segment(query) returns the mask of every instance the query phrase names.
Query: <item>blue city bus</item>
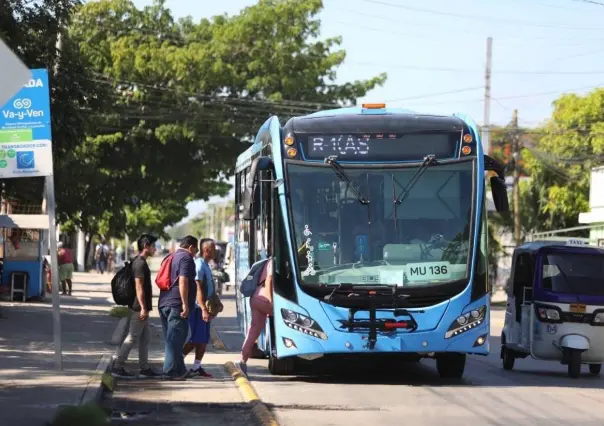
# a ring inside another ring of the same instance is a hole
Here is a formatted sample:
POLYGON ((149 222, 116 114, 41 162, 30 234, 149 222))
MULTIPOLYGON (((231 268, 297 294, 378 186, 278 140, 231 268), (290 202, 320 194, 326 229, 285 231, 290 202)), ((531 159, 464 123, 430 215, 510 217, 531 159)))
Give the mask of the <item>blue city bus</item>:
POLYGON ((294 374, 301 364, 318 359, 389 356, 401 360, 435 358, 440 377, 458 378, 463 375, 467 354, 489 355, 489 297, 485 171, 495 171, 489 182, 497 211, 508 211, 508 200, 503 166, 483 152, 476 124, 462 113, 449 116, 422 115, 406 110, 386 108, 385 104, 367 104, 357 107, 323 111, 290 119, 283 127, 274 115, 262 125, 252 145, 238 157, 236 168, 236 221, 235 236, 237 313, 242 333, 247 331, 251 319, 249 301, 237 291, 253 263, 271 254, 274 258, 274 311, 256 345, 268 357, 271 374, 294 374))

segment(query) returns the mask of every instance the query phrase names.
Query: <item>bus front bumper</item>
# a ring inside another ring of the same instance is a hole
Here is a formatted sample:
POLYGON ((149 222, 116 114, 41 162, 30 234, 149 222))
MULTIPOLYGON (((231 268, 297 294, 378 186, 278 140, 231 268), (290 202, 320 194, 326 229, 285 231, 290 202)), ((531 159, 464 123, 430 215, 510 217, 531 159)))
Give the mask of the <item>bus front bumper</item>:
POLYGON ((316 356, 320 354, 385 353, 403 353, 426 354, 441 352, 457 352, 481 355, 489 355, 489 320, 479 326, 451 338, 445 339, 445 332, 440 327, 435 330, 420 332, 379 333, 374 349, 370 349, 368 343, 368 334, 360 332, 348 332, 336 330, 331 330, 326 340, 313 337, 291 330, 281 335, 277 342, 277 349, 278 357, 299 356, 316 356))

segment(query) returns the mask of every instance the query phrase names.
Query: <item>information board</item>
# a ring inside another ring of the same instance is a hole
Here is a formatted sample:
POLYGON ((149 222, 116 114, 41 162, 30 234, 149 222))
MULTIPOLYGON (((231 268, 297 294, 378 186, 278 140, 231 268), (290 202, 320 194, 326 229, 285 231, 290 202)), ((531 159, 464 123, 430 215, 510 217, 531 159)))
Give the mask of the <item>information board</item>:
POLYGON ((18 93, 8 100, 0 109, 0 178, 11 178, 45 176, 53 175, 53 167, 51 133, 50 103, 48 73, 46 69, 33 69, 29 80, 18 93))

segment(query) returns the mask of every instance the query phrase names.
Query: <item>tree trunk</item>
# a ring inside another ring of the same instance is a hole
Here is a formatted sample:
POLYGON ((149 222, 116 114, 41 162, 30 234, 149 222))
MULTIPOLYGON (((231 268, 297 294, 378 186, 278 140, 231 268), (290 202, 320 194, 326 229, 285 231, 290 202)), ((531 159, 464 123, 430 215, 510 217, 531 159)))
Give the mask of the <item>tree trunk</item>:
POLYGON ((89 270, 90 260, 89 256, 90 258, 91 245, 93 244, 93 240, 94 234, 90 234, 86 233, 89 237, 87 244, 86 242, 85 262, 84 268, 87 272, 89 270))

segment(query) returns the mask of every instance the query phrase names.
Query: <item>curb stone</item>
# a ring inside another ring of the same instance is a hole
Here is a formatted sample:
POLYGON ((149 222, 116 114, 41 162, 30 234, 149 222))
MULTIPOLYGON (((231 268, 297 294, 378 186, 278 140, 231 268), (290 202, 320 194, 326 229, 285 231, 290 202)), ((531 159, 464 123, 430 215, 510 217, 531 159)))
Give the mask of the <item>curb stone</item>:
MULTIPOLYGON (((101 358, 95 370, 89 378, 82 397, 79 402, 79 405, 85 405, 89 403, 98 402, 102 399, 103 393, 106 387, 109 391, 113 391, 114 385, 114 381, 110 373, 113 363, 117 355, 105 354, 101 358)), ((112 337, 111 343, 118 346, 115 352, 119 351, 119 347, 125 339, 128 331, 129 321, 129 317, 124 317, 119 320, 112 337)))
POLYGON ((81 399, 79 405, 85 405, 93 402, 97 402, 101 399, 103 392, 103 383, 112 387, 110 383, 106 383, 105 375, 111 368, 113 361, 113 356, 109 354, 105 354, 101 358, 93 374, 89 379, 81 399))
POLYGON ((129 327, 130 317, 126 316, 121 318, 120 319, 112 336, 111 341, 111 345, 121 345, 125 339, 127 335, 129 327))
POLYGON ((263 426, 280 426, 273 414, 262 400, 246 377, 237 369, 233 363, 230 361, 224 364, 224 368, 232 377, 245 402, 250 406, 258 425, 263 426))
POLYGON ((220 335, 214 326, 211 326, 210 330, 210 334, 211 342, 215 349, 226 351, 227 349, 226 345, 225 344, 221 338, 220 335))

